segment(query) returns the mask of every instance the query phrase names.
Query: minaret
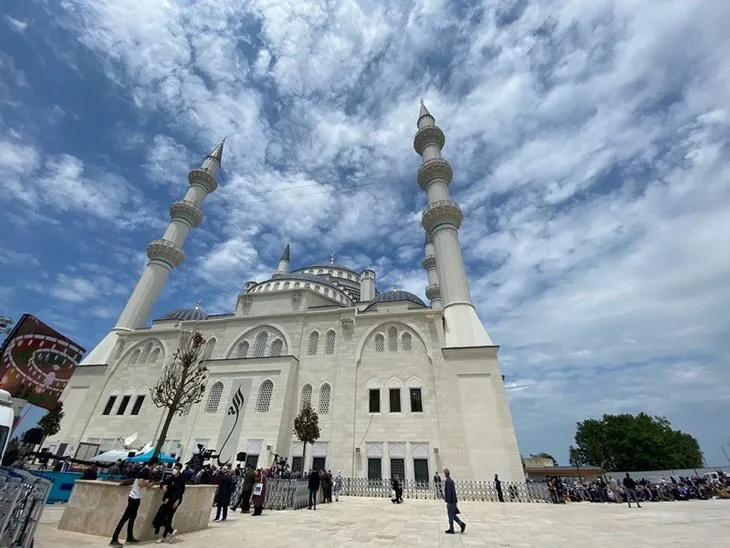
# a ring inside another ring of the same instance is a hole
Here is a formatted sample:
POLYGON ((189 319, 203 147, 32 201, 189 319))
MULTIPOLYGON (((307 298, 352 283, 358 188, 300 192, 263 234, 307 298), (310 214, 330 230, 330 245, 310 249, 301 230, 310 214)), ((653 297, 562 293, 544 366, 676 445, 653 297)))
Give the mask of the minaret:
POLYGON ((285 248, 279 261, 278 267, 275 275, 282 275, 290 273, 290 243, 285 248))
POLYGON ((435 124, 435 120, 422 101, 414 141, 414 148, 424 161, 418 171, 418 183, 427 194, 428 204, 423 212, 422 223, 425 230, 431 237, 435 257, 444 316, 446 347, 494 346, 477 315, 471 299, 465 267, 458 237, 458 231, 463 220, 463 214, 458 204, 451 200, 449 189, 453 174, 450 164, 441 157, 441 150, 445 143, 444 132, 435 124))
POLYGON ((191 229, 202 223, 203 215, 200 205, 207 195, 215 191, 218 185, 216 175, 221 163, 225 139, 223 139, 210 154, 205 157, 200 167, 192 170, 188 173, 189 187, 183 199, 173 203, 170 208, 171 221, 162 238, 151 242, 147 249, 148 262, 113 330, 87 355, 82 364, 107 364, 117 340, 116 332, 133 330, 144 327, 159 297, 172 269, 180 265, 184 260, 183 245, 191 229))
POLYGON ((437 309, 442 308, 441 293, 438 281, 438 275, 432 239, 430 234, 426 232, 425 241, 425 257, 422 264, 427 273, 428 284, 425 291, 426 297, 430 300, 432 308, 437 309))

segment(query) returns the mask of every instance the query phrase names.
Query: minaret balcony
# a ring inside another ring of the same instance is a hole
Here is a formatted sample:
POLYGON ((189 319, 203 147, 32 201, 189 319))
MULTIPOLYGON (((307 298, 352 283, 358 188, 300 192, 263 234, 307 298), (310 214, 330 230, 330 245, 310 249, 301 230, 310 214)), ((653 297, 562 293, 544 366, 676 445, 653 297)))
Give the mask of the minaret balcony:
POLYGON ((427 257, 425 257, 421 263, 424 269, 428 271, 428 270, 435 269, 436 267, 436 261, 435 257, 431 256, 427 257))
POLYGON ((440 288, 439 284, 431 284, 426 287, 425 294, 427 298, 430 301, 441 298, 440 288))
POLYGON ((182 264, 185 258, 184 252, 173 242, 161 239, 159 240, 153 240, 149 245, 147 249, 147 254, 149 259, 162 261, 170 265, 174 268, 182 264))
POLYGON ((425 161, 420 167, 418 171, 418 182, 422 190, 426 190, 429 184, 436 179, 443 180, 448 186, 451 183, 453 175, 453 171, 448 161, 440 158, 434 158, 425 161))
POLYGON ((439 127, 434 125, 435 126, 427 126, 417 131, 417 132, 414 138, 414 149, 420 156, 429 144, 436 144, 440 150, 442 149, 445 143, 445 136, 443 132, 439 127))
POLYGON ((170 208, 170 215, 173 220, 177 219, 181 219, 189 223, 193 227, 200 225, 203 219, 203 213, 199 206, 193 202, 185 200, 180 200, 173 203, 170 208))
POLYGON ((422 219, 422 225, 425 230, 430 233, 435 227, 444 224, 450 224, 458 229, 463 221, 463 214, 459 206, 455 202, 448 200, 440 200, 427 205, 423 212, 422 219))
POLYGON ((215 192, 218 185, 216 178, 206 170, 198 168, 189 171, 188 178, 190 185, 197 184, 201 185, 205 189, 208 194, 215 192))

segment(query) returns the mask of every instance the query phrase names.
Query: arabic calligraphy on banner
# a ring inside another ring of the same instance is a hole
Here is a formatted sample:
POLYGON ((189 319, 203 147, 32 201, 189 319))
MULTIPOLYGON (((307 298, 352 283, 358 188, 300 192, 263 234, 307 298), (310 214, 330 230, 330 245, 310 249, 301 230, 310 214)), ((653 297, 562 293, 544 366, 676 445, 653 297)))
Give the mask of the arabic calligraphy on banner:
POLYGON ((218 440, 218 465, 223 466, 234 461, 238 448, 247 403, 252 382, 250 379, 238 379, 233 381, 231 392, 230 400, 227 408, 227 412, 223 420, 218 440))

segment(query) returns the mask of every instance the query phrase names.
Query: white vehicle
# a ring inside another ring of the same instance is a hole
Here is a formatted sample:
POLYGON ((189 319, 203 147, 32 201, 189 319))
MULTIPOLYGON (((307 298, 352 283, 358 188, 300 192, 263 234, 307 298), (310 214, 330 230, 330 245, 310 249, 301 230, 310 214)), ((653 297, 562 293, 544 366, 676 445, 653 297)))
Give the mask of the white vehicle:
POLYGON ((14 413, 10 393, 4 390, 0 390, 0 459, 4 458, 5 451, 10 439, 11 430, 14 422, 14 413))

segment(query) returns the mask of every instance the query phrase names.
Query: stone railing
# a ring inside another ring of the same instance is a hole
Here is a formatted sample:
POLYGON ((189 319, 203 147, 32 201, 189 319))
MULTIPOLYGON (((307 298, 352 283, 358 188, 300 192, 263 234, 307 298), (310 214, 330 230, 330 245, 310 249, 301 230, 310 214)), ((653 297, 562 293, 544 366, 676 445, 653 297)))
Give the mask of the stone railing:
POLYGON ((32 546, 34 533, 51 488, 51 482, 45 479, 37 477, 22 470, 10 468, 0 468, 0 546, 11 546, 19 548, 26 548, 32 546))
MULTIPOLYGON (((539 503, 550 502, 549 492, 545 483, 502 482, 501 486, 504 502, 520 502, 539 503)), ((390 497, 392 488, 390 479, 374 480, 359 478, 344 478, 341 495, 371 497, 390 497)), ((458 500, 466 501, 474 501, 497 502, 499 498, 494 482, 486 481, 455 481, 458 500)), ((403 498, 439 500, 443 498, 443 483, 439 485, 432 482, 417 482, 413 480, 408 480, 401 482, 403 491, 403 498)))

